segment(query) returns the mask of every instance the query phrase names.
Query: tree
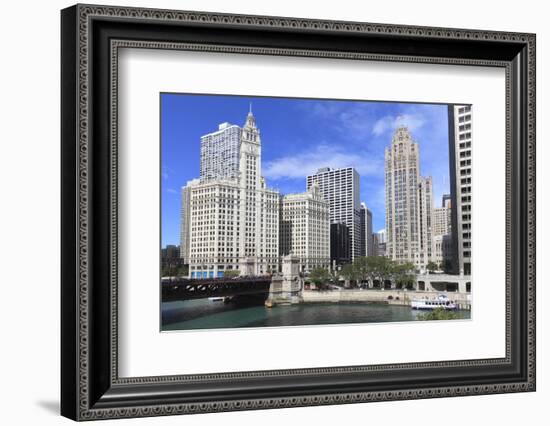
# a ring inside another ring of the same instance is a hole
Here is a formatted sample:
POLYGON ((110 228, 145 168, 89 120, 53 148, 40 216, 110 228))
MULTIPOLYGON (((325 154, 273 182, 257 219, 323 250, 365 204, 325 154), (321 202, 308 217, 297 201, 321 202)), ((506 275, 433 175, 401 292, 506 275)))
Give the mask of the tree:
POLYGON ((353 264, 347 264, 342 267, 341 274, 344 278, 346 280, 352 282, 350 281, 355 281, 357 278, 357 273, 356 269, 353 264))
POLYGON ((413 263, 408 262, 403 264, 394 264, 393 269, 393 279, 397 286, 403 288, 412 287, 414 283, 415 277, 415 267, 413 263))
POLYGON ((357 257, 353 262, 353 268, 355 272, 355 278, 360 282, 367 281, 370 277, 371 264, 368 257, 357 257))
POLYGON ((238 270, 225 270, 223 274, 223 277, 226 278, 232 278, 237 277, 240 275, 240 271, 238 270))
POLYGON ((449 320, 460 319, 459 315, 455 312, 449 311, 441 307, 439 307, 428 313, 421 314, 416 317, 417 320, 449 320))
POLYGON ((432 273, 436 270, 438 269, 438 265, 434 262, 433 261, 429 261, 426 267, 429 272, 432 273))
POLYGON ((317 288, 321 289, 326 287, 327 283, 330 279, 330 273, 326 268, 318 267, 311 270, 309 276, 309 280, 314 283, 317 288))

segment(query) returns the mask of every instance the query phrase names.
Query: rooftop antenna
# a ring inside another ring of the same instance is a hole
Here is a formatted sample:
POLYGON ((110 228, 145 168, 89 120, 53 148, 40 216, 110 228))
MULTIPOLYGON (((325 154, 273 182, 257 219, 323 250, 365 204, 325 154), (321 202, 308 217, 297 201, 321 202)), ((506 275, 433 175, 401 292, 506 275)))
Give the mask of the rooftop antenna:
POLYGON ((252 114, 252 102, 249 102, 249 114, 252 114))

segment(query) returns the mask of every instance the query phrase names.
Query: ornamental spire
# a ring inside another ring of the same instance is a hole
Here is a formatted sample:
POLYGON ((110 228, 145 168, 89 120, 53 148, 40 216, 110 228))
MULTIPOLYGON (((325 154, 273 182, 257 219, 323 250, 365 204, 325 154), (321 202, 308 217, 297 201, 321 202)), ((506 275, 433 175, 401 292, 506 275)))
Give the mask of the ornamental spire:
POLYGON ((256 127, 255 117, 254 116, 252 112, 252 104, 250 101, 249 106, 249 111, 246 119, 245 128, 255 129, 256 127))

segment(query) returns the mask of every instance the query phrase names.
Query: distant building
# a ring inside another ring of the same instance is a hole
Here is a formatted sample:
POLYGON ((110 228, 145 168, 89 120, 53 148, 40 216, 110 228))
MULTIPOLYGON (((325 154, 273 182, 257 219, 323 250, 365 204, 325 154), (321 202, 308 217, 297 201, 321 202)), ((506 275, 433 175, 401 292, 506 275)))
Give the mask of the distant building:
POLYGON ((433 192, 432 177, 420 177, 420 180, 418 188, 419 204, 420 240, 420 264, 425 267, 432 259, 433 246, 432 233, 433 192))
POLYGON ((161 249, 161 264, 162 268, 169 266, 173 268, 177 268, 179 266, 183 264, 183 262, 180 256, 180 246, 172 245, 168 245, 161 249))
POLYGON ((226 122, 219 125, 218 131, 207 134, 201 137, 200 172, 200 179, 203 181, 214 179, 235 179, 238 177, 240 162, 240 149, 242 133, 242 129, 238 126, 226 122))
POLYGON ((360 214, 360 180, 359 175, 355 169, 351 167, 336 169, 332 169, 327 167, 319 169, 314 175, 307 176, 307 190, 316 182, 319 186, 321 192, 325 200, 329 203, 330 209, 330 219, 332 224, 337 223, 344 223, 348 227, 350 238, 349 242, 350 246, 349 251, 350 251, 352 260, 361 254, 361 241, 362 237, 361 233, 360 214))
POLYGON ((432 218, 432 232, 434 236, 451 234, 452 224, 452 215, 451 208, 445 207, 433 209, 432 218))
POLYGON ((162 258, 167 259, 176 259, 180 257, 180 246, 172 245, 167 245, 166 247, 162 249, 162 258))
POLYGON ((374 245, 372 229, 372 212, 366 207, 365 203, 361 203, 360 210, 360 227, 361 231, 360 248, 360 256, 374 256, 374 245))
POLYGON ((317 267, 330 268, 330 221, 329 204, 323 198, 318 185, 314 183, 306 193, 285 195, 281 200, 280 247, 280 255, 285 256, 291 254, 298 257, 301 271, 310 271, 317 267))
POLYGON ((449 155, 451 182, 451 197, 453 248, 453 269, 455 273, 470 275, 472 251, 471 242, 471 232, 472 222, 471 218, 472 200, 472 111, 470 105, 450 105, 448 109, 449 117, 449 155))
POLYGON ((450 209, 451 199, 451 194, 444 194, 442 197, 442 202, 441 207, 449 207, 450 209))
POLYGON ((332 266, 351 263, 351 255, 350 234, 349 229, 345 223, 332 223, 330 226, 330 258, 332 266))
POLYGON ((188 182, 181 190, 181 207, 180 230, 180 256, 184 264, 189 264, 190 231, 190 193, 191 195, 190 188, 200 182, 200 179, 195 179, 188 182))
POLYGON ((374 256, 386 256, 386 241, 387 243, 386 235, 386 231, 387 230, 383 229, 378 232, 379 233, 375 233, 374 232, 373 237, 375 252, 374 256))

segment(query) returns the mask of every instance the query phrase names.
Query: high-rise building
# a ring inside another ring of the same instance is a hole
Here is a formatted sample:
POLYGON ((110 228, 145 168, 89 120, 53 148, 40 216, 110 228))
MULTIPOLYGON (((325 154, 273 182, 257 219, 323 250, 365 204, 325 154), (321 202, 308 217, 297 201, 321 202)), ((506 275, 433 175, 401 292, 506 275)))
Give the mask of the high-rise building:
POLYGON ((181 188, 181 207, 180 230, 180 256, 184 264, 187 264, 189 260, 189 252, 190 240, 189 236, 190 228, 190 188, 200 182, 199 178, 187 182, 186 186, 181 188))
POLYGON ((360 256, 374 256, 374 245, 372 227, 372 212, 366 207, 365 203, 361 203, 360 210, 360 225, 361 229, 360 250, 360 256))
POLYGON ((447 207, 443 207, 439 208, 434 208, 432 214, 432 235, 434 236, 451 234, 452 224, 452 213, 451 208, 447 207))
POLYGON ((330 223, 329 204, 323 198, 318 185, 314 183, 306 193, 285 195, 282 199, 280 231, 280 255, 285 256, 291 254, 298 257, 301 271, 310 271, 316 267, 330 268, 330 223))
POLYGON ((393 260, 401 263, 410 262, 420 269, 424 268, 430 259, 432 249, 431 230, 431 209, 433 205, 432 183, 430 178, 421 178, 420 173, 419 149, 417 143, 413 141, 412 137, 407 127, 399 126, 393 136, 391 146, 385 149, 385 178, 386 200, 386 234, 387 238, 386 255, 393 260))
POLYGON ((201 137, 200 176, 202 181, 213 179, 219 179, 223 178, 236 179, 239 171, 241 135, 242 129, 238 126, 226 122, 219 125, 218 130, 212 133, 207 134, 201 137))
POLYGON ((351 167, 336 169, 332 169, 327 167, 319 169, 314 175, 307 176, 307 189, 309 190, 315 181, 318 185, 325 200, 329 203, 330 209, 330 217, 331 223, 344 223, 348 228, 350 235, 349 242, 350 246, 351 260, 360 255, 361 249, 360 198, 359 175, 355 169, 351 167))
POLYGON ((330 258, 332 267, 339 265, 347 264, 351 262, 351 254, 350 233, 346 223, 332 223, 330 226, 330 258))
POLYGON ((204 169, 205 175, 200 182, 190 188, 190 239, 189 254, 190 278, 209 278, 222 276, 226 270, 239 270, 241 274, 261 275, 278 270, 279 252, 279 192, 267 188, 265 180, 261 175, 261 145, 260 132, 256 125, 254 116, 250 110, 243 128, 239 131, 240 141, 238 148, 238 172, 218 175, 217 170, 234 168, 234 160, 232 156, 225 157, 227 164, 208 157, 220 151, 215 147, 208 151, 201 151, 201 165, 205 164, 204 169))
POLYGON ((472 152, 471 148, 472 142, 472 111, 470 105, 450 105, 448 109, 449 115, 449 155, 451 182, 452 239, 454 262, 453 268, 455 273, 471 275, 471 231, 472 223, 471 219, 472 199, 472 152))
POLYGON ((386 243, 387 241, 386 229, 381 229, 381 230, 376 233, 376 234, 378 237, 378 242, 381 243, 386 243))
POLYGON ((450 209, 451 203, 451 194, 443 194, 442 198, 442 202, 441 207, 449 207, 450 209))
POLYGON ((420 177, 419 190, 419 209, 420 231, 420 257, 421 255, 420 265, 426 265, 431 261, 433 249, 432 230, 433 195, 433 186, 431 177, 420 177))

